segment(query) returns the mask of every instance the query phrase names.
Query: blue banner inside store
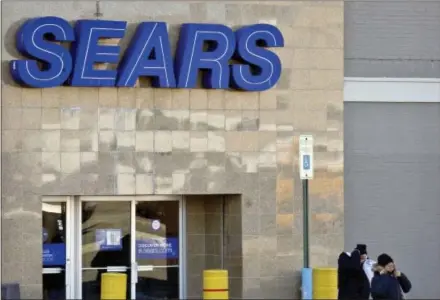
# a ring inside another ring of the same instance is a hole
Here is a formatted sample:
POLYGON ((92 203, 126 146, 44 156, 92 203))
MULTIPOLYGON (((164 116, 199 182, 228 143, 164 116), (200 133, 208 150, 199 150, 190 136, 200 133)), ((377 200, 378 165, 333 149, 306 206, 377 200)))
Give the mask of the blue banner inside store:
POLYGON ((136 240, 136 259, 177 259, 179 256, 179 238, 155 239, 148 239, 136 240))
POLYGON ((48 244, 43 244, 43 248, 42 259, 43 267, 58 266, 60 266, 65 265, 66 259, 66 247, 65 243, 46 243, 48 244))

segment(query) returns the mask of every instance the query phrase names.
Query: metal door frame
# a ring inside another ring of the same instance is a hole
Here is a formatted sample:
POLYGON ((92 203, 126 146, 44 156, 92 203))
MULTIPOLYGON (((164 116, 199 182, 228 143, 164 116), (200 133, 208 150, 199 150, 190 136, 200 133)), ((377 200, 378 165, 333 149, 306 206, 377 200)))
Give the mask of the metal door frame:
MULTIPOLYGON (((66 224, 64 224, 65 228, 66 242, 65 240, 66 248, 66 254, 65 275, 66 299, 75 299, 75 285, 74 278, 75 262, 74 247, 75 241, 74 236, 75 228, 73 222, 74 218, 73 217, 74 211, 73 207, 74 203, 69 196, 44 196, 41 203, 58 203, 66 203, 66 224)), ((42 268, 42 274, 48 274, 53 273, 53 268, 42 268)))
POLYGON ((136 260, 135 238, 136 232, 136 202, 163 201, 178 201, 179 205, 179 299, 186 299, 186 281, 185 277, 186 271, 186 207, 182 196, 171 196, 153 195, 151 196, 84 196, 78 197, 72 202, 74 219, 74 225, 72 226, 74 236, 72 245, 73 253, 75 258, 72 270, 77 270, 71 274, 74 278, 74 282, 72 290, 73 294, 71 299, 82 299, 82 229, 82 214, 81 203, 86 201, 95 202, 130 202, 131 209, 130 222, 130 230, 132 238, 131 241, 131 267, 131 281, 130 285, 131 293, 131 298, 135 300, 138 267, 136 260))

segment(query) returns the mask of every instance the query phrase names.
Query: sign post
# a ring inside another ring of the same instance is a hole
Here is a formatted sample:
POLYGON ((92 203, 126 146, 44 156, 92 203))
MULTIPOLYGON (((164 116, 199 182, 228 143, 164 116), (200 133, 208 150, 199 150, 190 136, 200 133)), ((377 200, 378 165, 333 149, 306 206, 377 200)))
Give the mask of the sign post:
POLYGON ((300 179, 302 180, 303 198, 303 244, 304 268, 309 268, 309 221, 308 192, 308 180, 313 178, 314 173, 313 156, 313 137, 310 135, 301 135, 299 139, 299 165, 300 179))

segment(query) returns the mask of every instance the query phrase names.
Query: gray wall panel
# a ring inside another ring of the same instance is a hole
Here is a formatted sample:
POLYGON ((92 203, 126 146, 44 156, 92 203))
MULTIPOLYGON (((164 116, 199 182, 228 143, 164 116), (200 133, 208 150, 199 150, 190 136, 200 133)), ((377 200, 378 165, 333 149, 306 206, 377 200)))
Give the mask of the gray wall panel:
POLYGON ((440 286, 438 282, 440 273, 440 104, 364 103, 344 103, 345 115, 345 244, 347 251, 360 241, 368 243, 371 256, 375 257, 382 252, 386 252, 393 256, 403 271, 407 273, 413 283, 413 290, 407 298, 440 298, 440 286))
POLYGON ((440 57, 440 1, 346 1, 345 6, 345 76, 368 77, 440 77, 439 61, 440 57))
POLYGON ((356 59, 349 59, 345 58, 345 76, 350 77, 384 77, 407 78, 440 78, 440 61, 432 61, 422 60, 412 61, 404 60, 386 60, 368 59, 364 60, 356 59))

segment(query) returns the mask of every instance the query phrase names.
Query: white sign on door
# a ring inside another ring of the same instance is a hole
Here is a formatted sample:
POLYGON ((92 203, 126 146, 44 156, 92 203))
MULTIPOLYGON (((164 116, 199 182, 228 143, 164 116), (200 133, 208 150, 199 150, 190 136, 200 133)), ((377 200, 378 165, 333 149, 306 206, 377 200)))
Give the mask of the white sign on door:
POLYGON ((314 172, 313 151, 313 137, 310 135, 301 135, 299 139, 299 157, 300 179, 313 179, 314 172))
POLYGON ((153 230, 159 230, 161 225, 159 220, 155 220, 152 222, 152 226, 153 230))

